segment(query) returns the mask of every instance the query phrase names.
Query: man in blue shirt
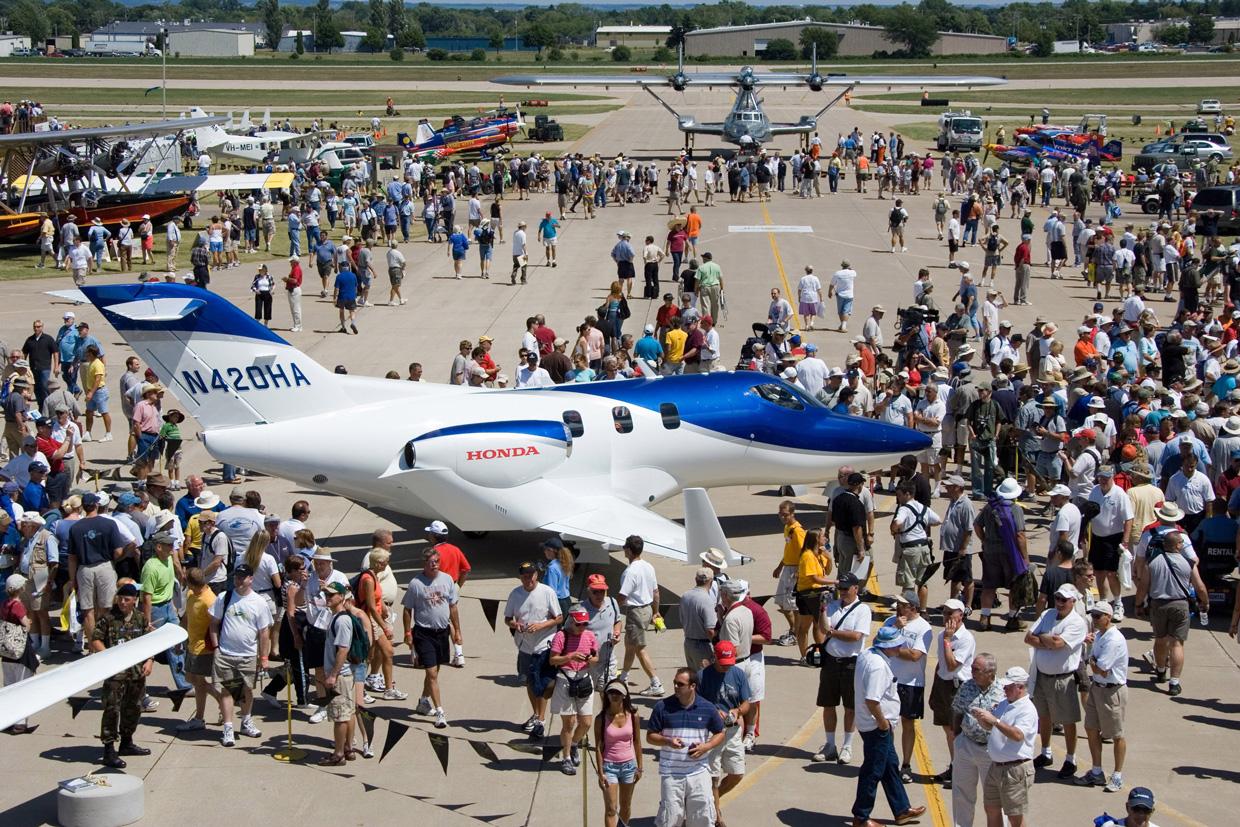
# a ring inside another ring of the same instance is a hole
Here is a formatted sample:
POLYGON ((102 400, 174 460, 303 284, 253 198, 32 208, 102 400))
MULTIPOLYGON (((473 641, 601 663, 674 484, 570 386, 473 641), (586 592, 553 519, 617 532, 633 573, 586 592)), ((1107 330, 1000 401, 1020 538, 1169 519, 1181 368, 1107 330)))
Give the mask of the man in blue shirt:
POLYGON ((716 817, 709 768, 709 753, 724 742, 725 727, 717 706, 696 694, 699 677, 696 671, 683 667, 676 672, 673 682, 673 696, 656 702, 647 726, 647 744, 659 748, 660 800, 657 824, 678 824, 682 822, 692 825, 715 823, 716 817))
POLYGON ((537 235, 544 246, 545 257, 552 267, 557 267, 556 256, 557 231, 560 225, 558 221, 552 217, 552 213, 548 211, 538 227, 537 235))
POLYGON ((301 234, 302 222, 300 212, 300 208, 295 205, 290 208, 286 218, 287 222, 287 228, 290 244, 290 255, 300 257, 301 253, 301 234))
POLYGON ((639 358, 647 361, 657 367, 664 350, 655 337, 655 325, 647 324, 644 330, 645 335, 635 343, 634 348, 635 355, 639 358))
POLYGON ((327 280, 336 270, 336 266, 340 256, 337 247, 325 234, 315 250, 316 263, 322 286, 321 297, 327 297, 327 280))
POLYGON ((76 395, 81 392, 76 376, 77 362, 78 358, 77 354, 79 339, 78 333, 75 327, 75 314, 71 311, 65 313, 63 319, 64 323, 56 335, 59 351, 61 374, 70 393, 76 395))
POLYGON ((725 640, 714 645, 715 663, 701 670, 698 676, 698 696, 716 705, 719 717, 725 726, 724 742, 710 753, 709 760, 716 812, 720 811, 720 796, 726 794, 736 787, 745 775, 745 754, 742 738, 744 716, 749 709, 751 692, 746 674, 737 664, 734 643, 725 640))
POLYGON ((340 325, 341 332, 347 334, 346 321, 355 335, 359 332, 355 322, 356 303, 358 287, 358 278, 346 267, 337 274, 335 281, 333 293, 333 301, 339 311, 340 325))

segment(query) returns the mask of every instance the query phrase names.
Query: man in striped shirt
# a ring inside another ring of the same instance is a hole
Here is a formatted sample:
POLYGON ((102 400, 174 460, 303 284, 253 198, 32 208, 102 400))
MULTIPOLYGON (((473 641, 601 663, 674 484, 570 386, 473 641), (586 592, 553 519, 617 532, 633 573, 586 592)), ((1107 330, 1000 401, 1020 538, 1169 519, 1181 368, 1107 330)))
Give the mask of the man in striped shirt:
POLYGON ((680 668, 674 676, 673 695, 656 703, 647 726, 647 743, 660 749, 659 764, 661 791, 656 827, 711 827, 717 822, 709 766, 709 753, 724 741, 725 727, 716 705, 697 696, 698 673, 688 668, 680 668))

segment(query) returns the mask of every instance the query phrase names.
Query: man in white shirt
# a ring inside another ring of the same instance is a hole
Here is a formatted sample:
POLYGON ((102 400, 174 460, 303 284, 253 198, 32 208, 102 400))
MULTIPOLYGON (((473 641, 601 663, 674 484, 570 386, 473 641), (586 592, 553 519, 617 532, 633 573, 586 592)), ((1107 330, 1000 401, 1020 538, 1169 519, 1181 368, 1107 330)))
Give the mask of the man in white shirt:
POLYGON ((914 593, 923 601, 927 596, 927 587, 919 582, 931 560, 929 533, 930 527, 940 525, 943 519, 932 510, 915 500, 913 483, 905 481, 896 486, 897 508, 890 524, 890 531, 896 542, 896 586, 904 591, 914 593))
POLYGON ((798 381, 812 396, 816 396, 824 387, 828 371, 828 365, 817 356, 818 348, 817 344, 809 343, 806 347, 806 356, 795 367, 798 381))
POLYGON ((858 656, 854 688, 856 723, 865 747, 865 756, 852 809, 855 827, 876 824, 870 818, 875 802, 877 789, 880 783, 898 824, 905 824, 925 812, 926 807, 912 807, 900 777, 892 727, 901 709, 901 700, 891 664, 906 645, 906 639, 898 628, 885 624, 876 634, 873 645, 858 656))
POLYGON ((617 679, 626 681, 635 658, 650 679, 650 685, 639 694, 649 697, 662 697, 663 690, 646 648, 646 628, 656 619, 662 618, 659 612, 660 600, 656 574, 652 565, 641 559, 645 543, 638 535, 631 535, 625 540, 624 553, 629 563, 621 578, 618 600, 625 616, 625 648, 622 671, 617 679))
POLYGON ((1035 768, 1050 766, 1053 761, 1050 743, 1053 725, 1060 725, 1064 728, 1066 759, 1058 774, 1059 779, 1073 778, 1076 771, 1075 751, 1077 739, 1077 723, 1082 719, 1075 674, 1080 664, 1083 646, 1088 632, 1086 621, 1074 608, 1080 596, 1073 585, 1065 583, 1055 593, 1055 607, 1045 611, 1025 635, 1025 643, 1033 648, 1033 666, 1037 673, 1033 701, 1037 710, 1042 752, 1034 761, 1035 768))
MULTIPOLYGON (((953 706, 959 687, 972 676, 972 663, 977 651, 976 638, 964 625, 965 603, 952 597, 942 604, 944 627, 935 644, 937 664, 933 678, 929 701, 933 725, 941 728, 946 736, 950 758, 954 761, 954 746, 955 738, 953 706)), ((951 763, 948 767, 936 780, 943 782, 951 780, 951 763)))
POLYGON ((813 762, 837 761, 842 764, 851 763, 855 728, 855 679, 857 659, 870 628, 872 613, 869 606, 859 600, 860 579, 847 570, 840 574, 838 581, 839 599, 829 602, 820 615, 817 627, 825 640, 822 667, 819 678, 817 705, 822 708, 826 742, 821 750, 812 757, 813 762), (844 739, 842 747, 837 753, 835 731, 837 720, 837 706, 844 706, 844 739))
POLYGON ((213 682, 221 688, 220 705, 224 721, 221 743, 228 748, 235 744, 233 726, 234 700, 228 685, 235 683, 244 685, 244 699, 242 703, 241 734, 255 738, 261 737, 261 733, 252 723, 253 690, 259 671, 266 669, 270 640, 267 631, 275 622, 266 600, 252 589, 254 571, 243 562, 234 568, 234 589, 218 596, 208 611, 210 618, 210 636, 215 649, 212 671, 213 682))
POLYGON ((852 269, 848 259, 843 259, 841 263, 841 269, 832 275, 828 288, 828 296, 836 297, 837 313, 840 322, 839 331, 843 332, 847 331, 847 325, 852 309, 854 294, 854 286, 858 273, 852 269))
POLYGON ((517 369, 515 388, 540 387, 551 387, 554 383, 546 369, 539 366, 539 357, 536 349, 528 352, 526 358, 526 363, 517 369))
POLYGON ((1102 465, 1096 472, 1097 484, 1089 494, 1088 501, 1099 505, 1100 510, 1090 523, 1091 535, 1088 558, 1098 576, 1097 583, 1100 598, 1108 601, 1115 597, 1114 607, 1117 623, 1123 619, 1122 603, 1117 598, 1122 594, 1118 577, 1120 557, 1119 545, 1131 532, 1134 510, 1132 502, 1125 491, 1114 483, 1112 465, 1102 465))
POLYGON ((931 437, 931 445, 925 449, 920 458, 923 473, 927 478, 935 481, 936 487, 941 475, 942 464, 940 455, 943 445, 943 423, 947 416, 947 402, 940 397, 937 383, 930 382, 925 385, 925 398, 919 401, 912 417, 913 426, 920 432, 931 437))
POLYGON ((1080 509, 1071 502, 1071 490, 1063 484, 1057 484, 1049 492, 1051 503, 1057 512, 1048 530, 1048 562, 1061 541, 1067 541, 1075 551, 1080 545, 1080 532, 1082 517, 1080 509))
POLYGON ((518 222, 518 228, 512 238, 512 253, 513 265, 510 280, 511 284, 515 285, 518 271, 520 269, 522 285, 527 283, 527 243, 526 222, 518 222))
POLYGON ((984 341, 992 337, 1001 335, 999 310, 1006 305, 1001 292, 991 287, 987 292, 987 296, 982 305, 983 327, 982 337, 984 341))
POLYGON ((1092 764, 1090 772, 1076 779, 1077 784, 1083 786, 1105 786, 1106 792, 1119 792, 1123 787, 1122 772, 1126 748, 1124 724, 1128 695, 1127 674, 1129 656, 1126 639, 1112 620, 1112 609, 1108 602, 1100 601, 1088 609, 1094 628, 1094 640, 1088 663, 1090 681, 1085 706, 1085 726, 1092 764), (1115 768, 1109 779, 1105 776, 1102 765, 1103 739, 1113 740, 1115 768))
POLYGON ((504 622, 514 634, 514 640, 518 648, 517 668, 518 676, 526 686, 527 694, 533 713, 523 726, 532 741, 541 741, 545 733, 545 719, 547 699, 533 690, 531 668, 535 655, 547 650, 563 617, 554 589, 538 582, 538 569, 533 563, 525 562, 519 567, 518 574, 521 584, 509 594, 504 610, 504 622))
POLYGON ((885 309, 881 304, 873 306, 871 316, 867 318, 863 326, 862 333, 868 346, 876 355, 882 351, 883 343, 882 321, 885 309))
POLYGON ((929 623, 922 617, 920 602, 915 594, 900 593, 896 597, 896 615, 885 623, 900 630, 904 638, 903 646, 896 651, 889 664, 897 685, 901 731, 901 755, 900 776, 903 783, 912 783, 911 762, 916 736, 916 721, 924 718, 925 706, 924 702, 927 656, 933 644, 934 633, 929 623))
POLYGON ((1198 459, 1195 453, 1190 452, 1182 461, 1181 470, 1172 476, 1166 490, 1166 499, 1175 503, 1185 514, 1180 523, 1181 530, 1187 535, 1191 535, 1206 517, 1209 504, 1215 500, 1216 496, 1208 477, 1198 470, 1198 459))
POLYGON ((1028 803, 1028 792, 1033 783, 1035 771, 1031 761, 1036 751, 1035 740, 1038 730, 1037 712, 1027 693, 1028 673, 1020 667, 1012 667, 998 682, 1006 697, 993 712, 982 707, 975 707, 969 711, 981 727, 990 733, 986 748, 992 764, 984 782, 984 808, 989 824, 1001 824, 1004 816, 1012 827, 1024 827, 1028 803))
POLYGON ((813 274, 813 265, 806 265, 805 274, 799 281, 797 285, 799 310, 804 319, 805 330, 814 330, 814 318, 823 314, 823 302, 821 282, 818 277, 813 274))

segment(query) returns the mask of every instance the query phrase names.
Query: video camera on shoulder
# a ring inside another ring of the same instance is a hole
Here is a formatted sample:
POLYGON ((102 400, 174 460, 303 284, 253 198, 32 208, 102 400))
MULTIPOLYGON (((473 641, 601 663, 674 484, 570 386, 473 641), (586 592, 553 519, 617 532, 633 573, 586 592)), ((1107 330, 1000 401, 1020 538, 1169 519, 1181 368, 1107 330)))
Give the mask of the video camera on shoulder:
POLYGON ((930 310, 916 305, 905 308, 897 308, 901 324, 901 330, 906 331, 910 328, 928 323, 935 324, 939 323, 940 315, 938 309, 930 310))

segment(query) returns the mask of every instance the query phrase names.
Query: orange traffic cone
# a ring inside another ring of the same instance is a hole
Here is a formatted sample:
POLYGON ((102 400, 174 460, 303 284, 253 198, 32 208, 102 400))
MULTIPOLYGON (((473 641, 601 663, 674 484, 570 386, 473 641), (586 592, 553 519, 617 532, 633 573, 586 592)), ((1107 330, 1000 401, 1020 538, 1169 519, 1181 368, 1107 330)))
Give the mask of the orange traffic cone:
POLYGON ((1160 125, 1156 125, 1156 136, 1161 135, 1160 125))

